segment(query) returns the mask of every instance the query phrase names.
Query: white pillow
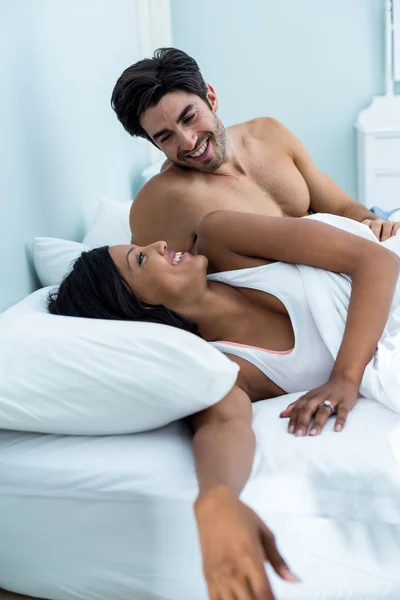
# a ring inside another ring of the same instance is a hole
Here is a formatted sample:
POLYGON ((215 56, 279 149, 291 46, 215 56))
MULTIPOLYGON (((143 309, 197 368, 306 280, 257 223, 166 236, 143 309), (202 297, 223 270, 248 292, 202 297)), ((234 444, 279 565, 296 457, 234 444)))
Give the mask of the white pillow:
POLYGON ((235 383, 239 366, 196 335, 166 325, 57 316, 46 313, 45 301, 51 287, 47 287, 35 292, 0 315, 0 428, 44 433, 96 435, 120 434, 144 431, 159 427, 215 404, 225 396, 235 383))
POLYGON ((68 271, 73 263, 80 255, 85 250, 106 245, 129 244, 131 237, 129 222, 129 213, 132 202, 115 202, 104 200, 100 204, 93 223, 82 243, 50 237, 35 237, 32 243, 32 253, 34 265, 39 279, 42 286, 57 285, 68 271))
POLYGON ((49 286, 58 284, 64 277, 81 253, 90 249, 87 245, 77 242, 49 237, 37 237, 33 239, 32 250, 33 260, 37 275, 42 286, 49 286))
POLYGON ((129 215, 132 202, 116 202, 107 200, 103 200, 100 204, 98 209, 92 226, 84 238, 82 242, 91 248, 94 248, 106 245, 130 244, 131 239, 131 235, 129 223, 129 215))

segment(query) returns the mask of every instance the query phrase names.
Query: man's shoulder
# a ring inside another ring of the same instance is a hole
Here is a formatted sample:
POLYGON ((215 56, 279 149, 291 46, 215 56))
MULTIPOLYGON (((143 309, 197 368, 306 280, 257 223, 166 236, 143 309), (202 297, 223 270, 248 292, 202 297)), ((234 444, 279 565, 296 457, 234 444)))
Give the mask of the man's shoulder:
POLYGON ((184 194, 185 186, 187 190, 187 177, 185 177, 185 173, 179 173, 174 164, 166 165, 164 164, 161 171, 155 175, 147 182, 143 186, 139 191, 134 201, 140 200, 138 201, 141 202, 150 198, 155 201, 160 200, 160 201, 173 195, 184 194))
POLYGON ((194 205, 193 201, 196 196, 196 178, 192 176, 183 169, 175 168, 175 164, 170 167, 165 168, 158 174, 154 176, 147 182, 143 186, 138 192, 131 207, 130 216, 131 222, 141 220, 147 220, 150 216, 153 221, 157 217, 155 216, 169 213, 170 215, 174 214, 177 210, 185 211, 194 205))
POLYGON ((258 117, 248 121, 243 124, 251 135, 255 137, 263 137, 267 133, 270 135, 282 135, 282 133, 288 132, 288 129, 277 119, 273 117, 269 116, 267 117, 258 117))
POLYGON ((278 147, 287 151, 293 144, 294 137, 291 131, 281 122, 276 118, 268 116, 269 117, 258 117, 236 126, 241 129, 237 131, 245 141, 252 140, 257 143, 278 149, 278 147))
POLYGON ((132 204, 130 211, 130 225, 132 234, 137 243, 145 245, 159 239, 165 239, 170 245, 178 244, 170 247, 191 247, 196 229, 196 223, 199 219, 197 215, 199 208, 199 203, 195 201, 197 196, 195 187, 188 185, 187 177, 180 177, 173 170, 166 169, 153 177, 139 190, 132 204))

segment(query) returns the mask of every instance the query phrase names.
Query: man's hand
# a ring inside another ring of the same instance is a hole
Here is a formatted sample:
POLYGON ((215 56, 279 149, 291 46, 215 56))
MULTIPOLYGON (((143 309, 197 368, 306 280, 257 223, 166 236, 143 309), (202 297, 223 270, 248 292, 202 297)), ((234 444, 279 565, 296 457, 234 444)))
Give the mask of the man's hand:
POLYGON ((240 501, 233 492, 224 486, 220 486, 200 495, 195 504, 195 513, 197 521, 203 559, 203 569, 211 600, 275 600, 265 570, 264 561, 268 560, 278 575, 288 581, 295 582, 300 581, 291 572, 278 551, 273 534, 253 510, 240 501))
POLYGON ((348 413, 355 405, 358 399, 358 387, 352 383, 336 380, 332 380, 302 396, 296 401, 290 404, 280 415, 281 418, 289 418, 288 432, 297 436, 302 436, 306 435, 312 419, 314 420, 309 435, 319 435, 332 413, 328 406, 320 406, 325 400, 329 400, 332 404, 335 410, 336 416, 335 431, 341 431, 345 424, 348 413))
POLYGON ((393 222, 388 220, 384 220, 380 218, 374 219, 368 219, 368 218, 361 221, 364 224, 368 226, 377 238, 379 240, 382 242, 394 236, 400 228, 400 222, 393 222))

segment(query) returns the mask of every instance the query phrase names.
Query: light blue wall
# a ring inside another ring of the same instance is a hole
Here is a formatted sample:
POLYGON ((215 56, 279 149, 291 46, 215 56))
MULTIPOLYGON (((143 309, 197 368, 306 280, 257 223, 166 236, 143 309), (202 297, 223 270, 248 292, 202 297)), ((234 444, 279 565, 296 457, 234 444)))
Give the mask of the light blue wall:
POLYGON ((246 2, 229 0, 203 0, 195 5, 185 0, 171 0, 174 45, 186 51, 196 59, 206 80, 214 86, 220 101, 220 116, 226 126, 255 117, 268 115, 277 118, 298 135, 310 152, 318 166, 327 173, 354 198, 356 198, 356 162, 354 122, 359 111, 368 105, 372 96, 383 93, 384 79, 384 57, 383 0, 251 0, 246 2))
POLYGON ((132 139, 122 128, 110 107, 110 96, 117 78, 124 69, 139 58, 135 28, 135 0, 70 0, 66 2, 51 0, 0 0, 0 54, 1 58, 0 139, 0 311, 31 292, 36 284, 30 265, 28 247, 34 236, 49 236, 80 240, 102 197, 123 201, 133 197, 139 174, 146 163, 146 154, 141 143, 132 139))

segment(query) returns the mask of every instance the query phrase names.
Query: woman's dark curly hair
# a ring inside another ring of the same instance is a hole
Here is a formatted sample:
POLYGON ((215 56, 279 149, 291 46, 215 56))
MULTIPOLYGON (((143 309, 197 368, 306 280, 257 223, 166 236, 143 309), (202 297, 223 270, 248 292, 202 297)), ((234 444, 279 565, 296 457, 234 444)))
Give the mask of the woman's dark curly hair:
POLYGON ((105 246, 82 253, 75 262, 70 273, 66 275, 59 288, 50 292, 48 296, 47 307, 51 314, 58 315, 92 318, 151 322, 173 326, 195 334, 199 335, 196 324, 175 312, 162 305, 154 305, 140 301, 132 291, 114 263, 109 252, 109 246, 105 246))

